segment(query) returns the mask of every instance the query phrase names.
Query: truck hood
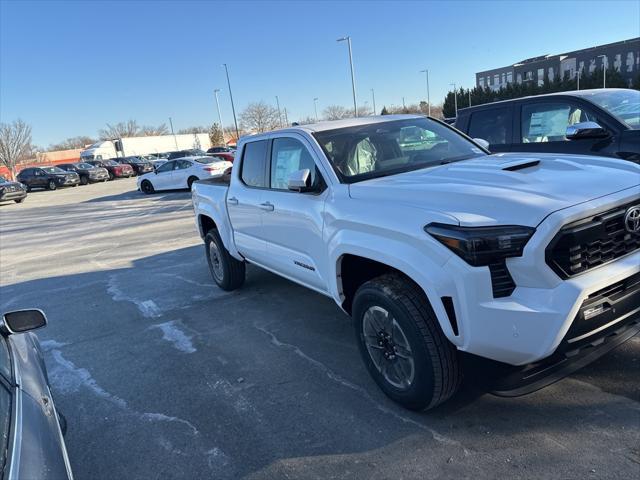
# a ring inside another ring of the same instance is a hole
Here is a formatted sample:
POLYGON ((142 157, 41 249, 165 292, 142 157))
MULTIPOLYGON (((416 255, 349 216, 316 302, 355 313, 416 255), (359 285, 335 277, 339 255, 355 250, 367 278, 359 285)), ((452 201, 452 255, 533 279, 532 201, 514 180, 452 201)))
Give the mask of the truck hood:
POLYGON ((548 215, 556 211, 626 189, 637 188, 640 195, 640 166, 627 161, 579 155, 537 154, 510 153, 491 155, 465 161, 350 184, 350 194, 352 198, 368 201, 385 201, 417 207, 454 216, 462 226, 482 225, 515 224, 535 227, 548 215))

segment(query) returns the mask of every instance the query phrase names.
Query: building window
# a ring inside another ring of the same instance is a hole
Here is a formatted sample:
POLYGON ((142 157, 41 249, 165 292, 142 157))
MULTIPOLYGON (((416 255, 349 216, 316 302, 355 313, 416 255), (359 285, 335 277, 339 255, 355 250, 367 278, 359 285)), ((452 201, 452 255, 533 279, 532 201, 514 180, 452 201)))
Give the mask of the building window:
POLYGON ((513 83, 513 74, 512 72, 508 72, 506 76, 506 79, 507 83, 513 83))
POLYGON ((495 86, 499 86, 500 81, 500 77, 499 74, 495 74, 494 77, 494 84, 495 86))
POLYGON ((627 67, 627 72, 631 72, 633 71, 634 63, 634 53, 632 52, 628 52, 627 55, 626 63, 627 67))
POLYGON ((544 69, 538 69, 537 72, 537 82, 538 86, 542 86, 544 83, 544 69))
POLYGON ((501 82, 502 84, 506 83, 506 74, 504 73, 502 73, 501 78, 501 82))
POLYGON ((533 71, 529 71, 525 72, 525 81, 529 81, 533 80, 533 71))
POLYGON ((517 83, 520 84, 522 83, 522 76, 519 72, 517 75, 517 83))
POLYGON ((549 67, 548 70, 548 77, 550 82, 553 82, 554 80, 554 71, 553 67, 549 67))
POLYGON ((621 57, 623 56, 620 54, 616 54, 614 58, 614 62, 613 65, 615 70, 619 72, 621 71, 622 61, 621 57))
POLYGON ((484 88, 485 83, 484 82, 484 77, 480 77, 479 80, 478 84, 480 88, 484 88))

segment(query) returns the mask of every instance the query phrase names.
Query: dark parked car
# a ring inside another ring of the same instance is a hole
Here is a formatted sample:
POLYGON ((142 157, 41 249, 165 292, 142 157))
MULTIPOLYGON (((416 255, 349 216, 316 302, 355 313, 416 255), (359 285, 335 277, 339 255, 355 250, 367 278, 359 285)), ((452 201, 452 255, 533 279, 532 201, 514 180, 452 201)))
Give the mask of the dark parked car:
POLYGON ((74 172, 68 172, 55 166, 49 166, 47 167, 32 167, 23 169, 17 176, 17 180, 26 186, 28 191, 34 188, 40 188, 54 190, 60 187, 69 186, 75 186, 79 185, 80 181, 79 175, 74 172))
POLYGON ((80 162, 78 163, 61 164, 57 166, 66 171, 78 173, 80 180, 80 184, 85 185, 96 182, 109 180, 109 176, 108 171, 104 168, 95 166, 85 162, 80 162))
POLYGON ((22 203, 27 196, 27 191, 26 187, 22 184, 18 182, 13 182, 8 180, 2 176, 0 176, 0 202, 13 200, 17 203, 22 203))
POLYGON ((541 152, 569 154, 599 155, 640 162, 640 91, 627 89, 592 89, 535 96, 486 104, 459 110, 454 127, 473 138, 480 138, 488 141, 491 152, 541 152))
POLYGON ((208 154, 215 153, 219 153, 232 152, 235 150, 230 147, 224 146, 216 146, 208 149, 206 153, 208 154))
POLYGON ((223 160, 228 161, 233 163, 235 156, 235 154, 231 152, 222 152, 218 153, 207 153, 206 155, 214 158, 223 160))
POLYGON ((42 351, 37 338, 31 331, 45 326, 47 322, 45 315, 39 310, 21 310, 3 314, 0 324, 0 474, 3 479, 73 479, 72 473, 63 436, 66 426, 65 420, 56 410, 50 389, 42 351))
POLYGON ((168 157, 167 155, 167 160, 172 160, 178 158, 188 157, 195 156, 200 157, 205 155, 204 151, 200 149, 185 149, 187 150, 182 150, 169 152, 168 157))
POLYGON ((116 161, 112 159, 107 160, 92 160, 85 162, 94 166, 105 168, 108 172, 109 180, 114 180, 112 179, 119 178, 130 177, 134 175, 133 169, 130 165, 126 164, 121 164, 116 161))
POLYGON ((121 164, 126 164, 131 166, 133 170, 135 175, 142 175, 142 174, 154 171, 153 164, 149 161, 145 160, 138 156, 127 156, 129 157, 117 158, 114 160, 121 164))

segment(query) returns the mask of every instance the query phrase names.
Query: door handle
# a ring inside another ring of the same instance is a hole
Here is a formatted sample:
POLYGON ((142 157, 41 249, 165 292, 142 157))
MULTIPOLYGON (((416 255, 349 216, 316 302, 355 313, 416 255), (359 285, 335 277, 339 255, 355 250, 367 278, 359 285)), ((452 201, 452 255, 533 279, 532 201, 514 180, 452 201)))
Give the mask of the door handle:
POLYGON ((274 205, 267 201, 267 202, 260 204, 260 208, 266 211, 273 211, 274 209, 274 205))
POLYGON ((227 203, 231 205, 238 205, 239 203, 238 199, 236 197, 232 197, 227 199, 227 203))

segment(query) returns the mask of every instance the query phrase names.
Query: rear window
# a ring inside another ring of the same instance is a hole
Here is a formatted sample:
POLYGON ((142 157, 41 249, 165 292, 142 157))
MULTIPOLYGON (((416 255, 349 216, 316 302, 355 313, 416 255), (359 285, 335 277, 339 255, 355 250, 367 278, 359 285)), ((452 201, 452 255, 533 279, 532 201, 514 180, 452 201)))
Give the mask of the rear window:
POLYGON ((267 140, 262 140, 245 144, 242 162, 241 179, 247 185, 253 187, 266 187, 266 178, 265 174, 266 166, 267 140))
POLYGON ((510 121, 509 108, 495 108, 472 113, 468 131, 468 136, 475 138, 485 139, 490 144, 503 144, 510 143, 508 137, 508 133, 510 121))

